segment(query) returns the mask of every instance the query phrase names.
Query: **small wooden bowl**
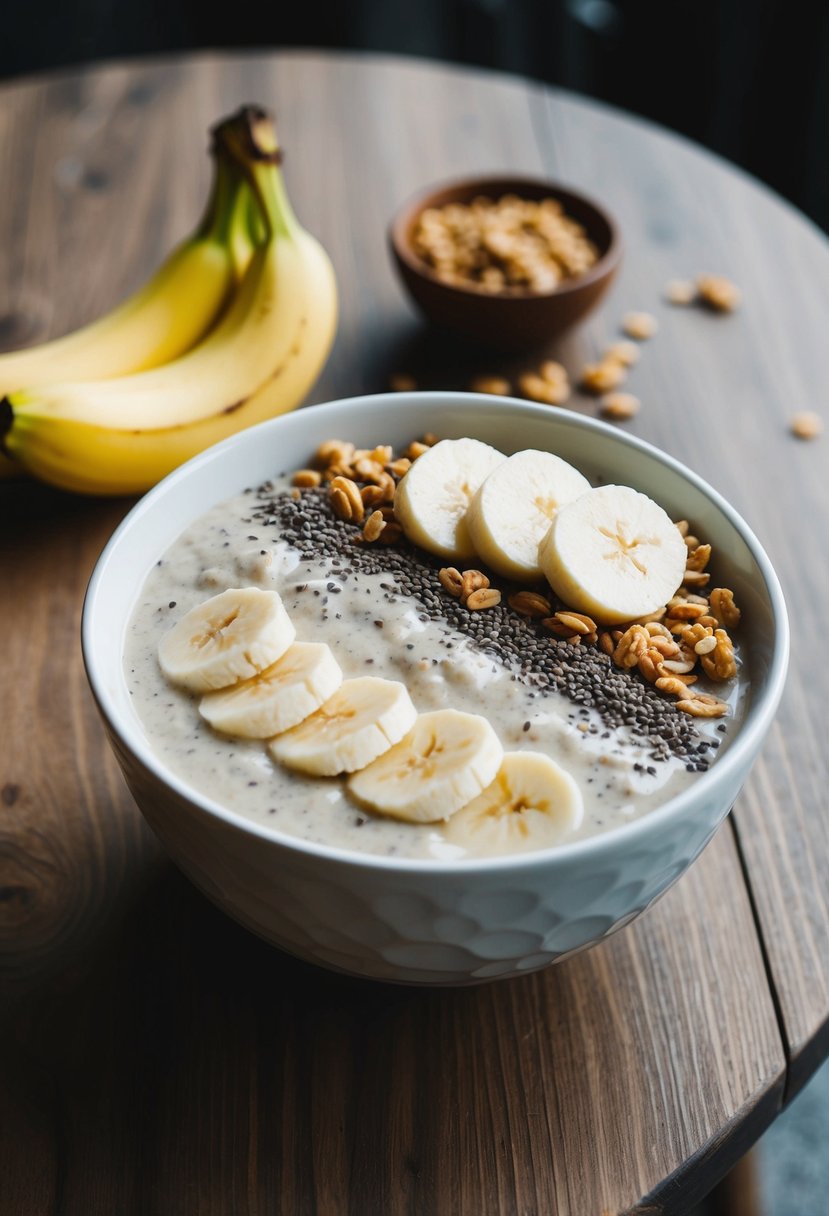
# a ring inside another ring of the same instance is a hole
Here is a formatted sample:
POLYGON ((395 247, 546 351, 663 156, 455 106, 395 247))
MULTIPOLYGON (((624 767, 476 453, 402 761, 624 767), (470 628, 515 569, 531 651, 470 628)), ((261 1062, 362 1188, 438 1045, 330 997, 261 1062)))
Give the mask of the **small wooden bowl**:
POLYGON ((513 352, 539 346, 564 333, 596 307, 607 292, 621 261, 622 245, 619 230, 612 216, 595 202, 556 183, 521 177, 485 177, 449 183, 422 193, 407 202, 394 217, 389 229, 389 243, 397 269, 414 302, 429 321, 487 346, 513 352), (525 292, 499 295, 443 283, 413 249, 413 235, 419 215, 427 208, 438 208, 453 203, 470 203, 477 195, 496 199, 508 193, 533 201, 551 197, 559 201, 567 214, 580 223, 599 251, 598 261, 584 274, 564 281, 550 293, 525 292))

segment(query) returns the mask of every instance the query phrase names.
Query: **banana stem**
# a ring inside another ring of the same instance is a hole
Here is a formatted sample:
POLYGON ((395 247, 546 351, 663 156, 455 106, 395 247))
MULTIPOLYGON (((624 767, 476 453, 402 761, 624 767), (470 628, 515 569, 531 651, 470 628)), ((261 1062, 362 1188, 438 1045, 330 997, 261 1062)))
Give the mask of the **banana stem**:
POLYGON ((265 229, 266 239, 278 236, 295 237, 301 230, 290 203, 279 166, 282 158, 273 121, 265 112, 254 107, 245 107, 213 129, 214 146, 219 154, 224 153, 235 160, 239 170, 246 178, 259 205, 260 217, 265 229))
POLYGON ((246 195, 246 215, 247 233, 255 246, 264 243, 270 231, 266 226, 262 205, 257 195, 248 187, 246 195))
POLYGON ((205 214, 197 231, 197 237, 227 245, 238 226, 246 221, 249 196, 249 186, 236 161, 225 154, 220 148, 215 152, 213 182, 205 214))
POLYGON ((276 165, 258 162, 249 165, 249 180, 252 192, 259 203, 269 237, 294 237, 300 232, 300 227, 290 204, 281 171, 276 165))

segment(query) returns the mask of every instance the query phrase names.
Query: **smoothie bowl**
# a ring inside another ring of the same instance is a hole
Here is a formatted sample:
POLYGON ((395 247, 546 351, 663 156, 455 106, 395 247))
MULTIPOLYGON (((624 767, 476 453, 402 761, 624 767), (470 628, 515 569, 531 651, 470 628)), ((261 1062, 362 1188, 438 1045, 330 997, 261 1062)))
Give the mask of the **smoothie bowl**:
POLYGON ((138 805, 176 863, 209 898, 252 931, 292 954, 353 975, 407 983, 463 985, 535 970, 589 945, 635 918, 689 866, 730 808, 763 741, 781 695, 788 657, 788 626, 780 586, 756 537, 717 493, 671 458, 598 422, 551 408, 467 394, 414 393, 350 399, 268 422, 213 448, 171 475, 135 507, 108 544, 91 579, 83 620, 84 656, 91 685, 121 767, 138 805))

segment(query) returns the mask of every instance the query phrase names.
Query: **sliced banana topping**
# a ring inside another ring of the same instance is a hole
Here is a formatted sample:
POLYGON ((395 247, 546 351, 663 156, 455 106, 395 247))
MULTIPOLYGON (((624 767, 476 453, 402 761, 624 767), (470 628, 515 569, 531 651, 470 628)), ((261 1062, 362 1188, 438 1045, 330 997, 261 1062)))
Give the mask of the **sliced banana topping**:
POLYGON ((218 731, 247 738, 265 739, 281 733, 297 725, 317 710, 336 692, 343 682, 343 674, 329 646, 323 643, 295 642, 277 662, 257 675, 228 689, 209 693, 202 698, 199 713, 218 731))
POLYGON ((446 819, 481 792, 494 779, 504 751, 490 723, 483 717, 454 710, 439 710, 420 715, 408 735, 378 760, 349 779, 349 791, 361 805, 388 816, 417 823, 431 822, 446 819))
POLYGON ((482 793, 452 816, 445 830, 446 839, 471 853, 502 854, 555 846, 580 825, 583 814, 582 794, 571 776, 546 755, 530 751, 506 752, 496 777, 482 793))
POLYGON ((418 458, 399 483, 394 501, 395 515, 409 540, 435 554, 452 559, 465 559, 473 556, 475 551, 465 519, 469 503, 483 481, 505 457, 495 449, 477 440, 463 438, 456 440, 444 440, 436 444, 418 458))
POLYGON ((557 512, 539 551, 541 567, 553 590, 568 607, 587 614, 604 625, 636 620, 663 606, 682 583, 688 551, 679 532, 663 508, 643 494, 627 486, 608 485, 589 490, 557 512))
POLYGON ((516 581, 537 579, 541 576, 538 549, 556 512, 564 505, 590 489, 590 483, 576 468, 552 453, 527 449, 507 458, 488 475, 472 498, 465 521, 477 555, 494 571, 516 581))
POLYGON ((169 680, 195 691, 204 692, 227 687, 251 678, 275 663, 295 640, 295 629, 277 592, 255 588, 226 590, 191 609, 163 638, 159 646, 159 661, 163 672, 169 680))
POLYGON ((268 746, 272 758, 289 768, 312 775, 329 776, 352 772, 368 765, 404 737, 415 721, 417 712, 403 683, 372 677, 361 677, 344 681, 336 693, 300 724, 271 740, 268 746))

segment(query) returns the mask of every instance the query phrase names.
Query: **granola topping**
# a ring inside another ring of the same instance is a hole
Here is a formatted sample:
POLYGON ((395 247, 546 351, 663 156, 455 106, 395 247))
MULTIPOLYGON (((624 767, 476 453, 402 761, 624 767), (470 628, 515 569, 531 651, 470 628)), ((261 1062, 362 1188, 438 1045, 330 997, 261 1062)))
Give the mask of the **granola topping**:
MULTIPOLYGON (((739 671, 729 630, 738 627, 741 615, 730 589, 717 587, 702 595, 712 577, 707 569, 712 557, 712 546, 691 533, 689 520, 683 519, 675 523, 686 544, 688 556, 682 585, 665 606, 643 621, 632 622, 625 629, 601 630, 591 618, 563 607, 556 609, 549 597, 529 587, 508 594, 507 606, 520 617, 538 621, 544 630, 571 645, 595 646, 623 671, 635 671, 661 694, 679 696, 675 709, 696 716, 720 716, 727 708, 715 711, 701 693, 690 699, 686 689, 703 675, 715 684, 733 680, 739 671)), ((406 468, 394 461, 391 449, 380 447, 367 454, 335 440, 321 447, 316 457, 333 461, 336 468, 347 457, 356 477, 389 479, 383 490, 392 504, 396 482, 390 470, 406 468)), ((472 612, 495 608, 502 602, 501 589, 491 587, 489 576, 481 570, 444 567, 438 571, 438 581, 445 591, 472 612)), ((343 522, 360 523, 367 491, 378 491, 376 484, 361 487, 339 474, 330 482, 329 493, 334 512, 343 522)), ((393 504, 373 513, 359 538, 393 545, 403 538, 401 530, 393 519, 393 504)), ((552 360, 542 366, 544 383, 553 385, 567 376, 562 366, 552 360)), ((410 445, 406 466, 428 447, 416 442, 410 445)), ((606 358, 606 366, 622 370, 623 365, 606 358)))
POLYGON ((552 611, 552 606, 549 599, 537 592, 526 590, 512 594, 508 598, 509 606, 520 615, 539 619, 550 615, 552 611))

